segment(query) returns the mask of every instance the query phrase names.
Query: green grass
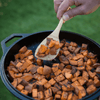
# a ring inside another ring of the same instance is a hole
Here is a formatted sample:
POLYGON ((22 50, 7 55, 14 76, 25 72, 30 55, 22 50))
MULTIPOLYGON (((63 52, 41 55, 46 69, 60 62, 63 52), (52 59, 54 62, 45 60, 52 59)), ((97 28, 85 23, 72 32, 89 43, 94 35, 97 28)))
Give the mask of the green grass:
MULTIPOLYGON (((58 23, 59 22, 57 18, 56 19, 56 14, 54 10, 53 0, 11 0, 0 0, 1 3, 0 2, 0 42, 7 37, 14 33, 32 33, 42 31, 50 30, 54 30, 58 23), (9 2, 10 1, 12 2, 9 2), (2 6, 1 4, 2 3, 2 6)), ((92 39, 100 44, 100 8, 93 13, 85 16, 86 15, 81 16, 77 16, 74 18, 68 21, 63 25, 62 30, 74 32, 85 35, 86 36, 92 39)), ((17 100, 6 88, 3 84, 1 80, 0 81, 0 100, 17 100)), ((0 58, 2 57, 3 53, 0 44, 0 58)), ((8 44, 12 44, 16 39, 12 41, 8 44)))

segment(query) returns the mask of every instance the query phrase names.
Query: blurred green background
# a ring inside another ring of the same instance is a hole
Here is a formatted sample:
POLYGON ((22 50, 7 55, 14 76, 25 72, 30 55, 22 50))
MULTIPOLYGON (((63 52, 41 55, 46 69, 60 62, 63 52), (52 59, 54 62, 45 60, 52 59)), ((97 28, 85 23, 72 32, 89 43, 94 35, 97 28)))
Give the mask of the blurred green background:
MULTIPOLYGON (((0 0, 0 42, 7 37, 14 33, 32 33, 42 31, 50 30, 54 30, 59 22, 56 16, 56 14, 54 10, 54 7, 53 0, 0 0)), ((92 39, 98 43, 100 44, 100 8, 93 13, 88 15, 78 16, 76 16, 76 17, 68 21, 63 25, 62 30, 74 32, 84 35, 92 39)), ((1 80, 0 78, 0 100, 19 100, 11 94, 6 88, 3 84, 1 80)), ((0 60, 3 54, 2 49, 0 44, 0 60)), ((7 47, 8 46, 18 39, 13 39, 11 42, 7 43, 7 47)))

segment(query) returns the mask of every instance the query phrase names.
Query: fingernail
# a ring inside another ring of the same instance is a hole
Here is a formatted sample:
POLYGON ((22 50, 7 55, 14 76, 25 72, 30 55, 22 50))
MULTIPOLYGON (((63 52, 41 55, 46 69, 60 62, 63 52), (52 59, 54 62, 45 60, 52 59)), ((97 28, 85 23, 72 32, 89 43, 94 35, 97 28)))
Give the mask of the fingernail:
POLYGON ((70 19, 68 15, 63 15, 63 20, 66 21, 70 19))

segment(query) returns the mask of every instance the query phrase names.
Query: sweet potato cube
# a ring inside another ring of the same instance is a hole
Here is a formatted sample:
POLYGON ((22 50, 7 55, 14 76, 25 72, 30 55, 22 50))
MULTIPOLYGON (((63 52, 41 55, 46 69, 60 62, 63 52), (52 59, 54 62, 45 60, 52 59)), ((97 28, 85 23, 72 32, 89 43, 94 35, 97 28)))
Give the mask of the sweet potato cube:
POLYGON ((71 85, 74 87, 80 86, 80 83, 77 81, 73 82, 71 85))
POLYGON ((20 54, 19 53, 15 55, 14 54, 15 60, 20 58, 20 54))
POLYGON ((87 87, 91 85, 94 85, 94 81, 91 79, 89 79, 86 84, 87 87))
POLYGON ((69 73, 65 73, 65 77, 69 80, 71 80, 73 77, 73 75, 69 73))
POLYGON ((97 89, 94 85, 90 85, 86 90, 89 95, 96 91, 97 89))
POLYGON ((99 74, 100 74, 100 66, 96 68, 96 73, 99 74))
POLYGON ((68 96, 68 93, 67 92, 63 92, 62 95, 61 100, 67 100, 68 96))
POLYGON ((47 89, 44 93, 45 97, 48 98, 52 96, 52 91, 50 87, 49 89, 47 89))
POLYGON ((80 85, 80 86, 75 87, 75 92, 78 96, 80 99, 85 96, 86 96, 86 92, 84 87, 80 85))
POLYGON ((58 66, 54 66, 53 65, 52 70, 55 74, 56 71, 58 71, 58 66))
POLYGON ((77 43, 73 42, 70 42, 70 45, 74 47, 77 47, 78 46, 77 43))
POLYGON ((55 100, 61 100, 61 96, 58 94, 55 95, 55 100))
POLYGON ((63 81, 59 82, 60 85, 67 85, 69 81, 66 79, 63 81))
POLYGON ((52 55, 56 55, 57 51, 58 50, 54 47, 50 48, 49 54, 50 53, 52 55))
POLYGON ((43 67, 39 67, 37 70, 37 73, 42 74, 43 74, 43 67))
POLYGON ((37 96, 38 94, 38 99, 41 100, 45 99, 44 98, 43 92, 41 91, 39 92, 38 92, 37 96))
POLYGON ((48 83, 46 83, 45 85, 44 83, 44 88, 48 89, 49 88, 52 86, 48 83))
POLYGON ((88 65, 86 65, 86 70, 88 71, 92 70, 92 67, 88 65))
POLYGON ((43 60, 39 59, 37 59, 36 63, 37 61, 37 65, 41 66, 43 64, 43 60))
POLYGON ((87 81, 82 77, 81 76, 78 80, 80 84, 80 85, 84 85, 87 81))
POLYGON ((20 84, 17 86, 17 88, 20 92, 21 91, 24 89, 24 86, 20 84))
POLYGON ((24 46, 18 51, 21 53, 25 53, 27 51, 27 47, 25 46, 24 46))
POLYGON ((57 49, 61 48, 60 47, 59 41, 55 41, 55 48, 57 49))
POLYGON ((30 74, 28 74, 23 76, 22 75, 22 79, 23 79, 28 82, 29 81, 34 77, 30 74))
POLYGON ((15 78, 19 78, 22 77, 22 73, 17 73, 16 75, 15 73, 15 78))
POLYGON ((18 83, 18 80, 16 79, 15 78, 11 84, 16 88, 18 83))
POLYGON ((33 55, 29 55, 27 58, 31 61, 35 58, 34 57, 33 55))
POLYGON ((52 40, 51 40, 48 46, 50 48, 52 48, 54 46, 56 41, 52 40))
POLYGON ((16 67, 16 66, 15 62, 12 61, 11 60, 9 65, 12 66, 16 67))
POLYGON ((40 54, 45 53, 47 49, 47 46, 43 45, 41 45, 38 51, 40 54))
POLYGON ((54 78, 55 76, 53 72, 50 74, 50 78, 54 78))
POLYGON ((65 80, 64 79, 66 78, 61 74, 54 79, 58 82, 65 80))
POLYGON ((62 93, 62 91, 58 91, 57 94, 61 95, 62 93))
POLYGON ((15 77, 14 72, 9 70, 9 72, 8 70, 10 78, 12 81, 15 77))
POLYGON ((28 92, 28 93, 32 93, 33 85, 30 84, 25 86, 25 90, 29 91, 28 92))
POLYGON ((48 81, 44 78, 38 82, 40 83, 38 84, 42 85, 46 84, 48 81))
POLYGON ((33 54, 32 50, 28 50, 24 53, 26 57, 33 54))
POLYGON ((74 91, 74 87, 70 84, 65 84, 63 85, 62 86, 62 90, 65 91, 74 91))
POLYGON ((93 79, 95 77, 96 73, 94 72, 88 71, 89 77, 93 79))
POLYGON ((78 96, 75 94, 74 93, 72 100, 78 100, 78 96))
POLYGON ((83 43, 81 48, 82 50, 86 50, 88 45, 83 43))
POLYGON ((47 56, 49 54, 50 50, 49 48, 48 48, 45 53, 47 56))
POLYGON ((59 90, 61 90, 61 86, 56 83, 54 86, 55 87, 59 90))
POLYGON ((45 98, 45 100, 53 100, 53 97, 48 97, 50 98, 45 98))
POLYGON ((77 81, 78 77, 74 77, 74 79, 73 77, 71 81, 73 82, 77 81))
POLYGON ((83 66, 84 62, 83 64, 83 59, 79 59, 77 63, 79 67, 80 66, 83 66))
POLYGON ((58 93, 56 92, 59 91, 59 89, 55 87, 51 87, 53 94, 54 94, 58 93))
POLYGON ((18 73, 19 71, 14 67, 13 66, 12 70, 14 73, 18 73))
POLYGON ((30 65, 26 68, 26 69, 28 73, 33 67, 36 67, 32 64, 30 65))
POLYGON ((63 70, 63 69, 65 65, 62 63, 61 62, 58 66, 59 69, 62 70, 63 70))
POLYGON ((32 92, 32 96, 33 98, 37 98, 38 97, 38 93, 37 89, 33 89, 32 92))
POLYGON ((70 64, 73 65, 78 65, 78 61, 73 60, 69 60, 70 64))
POLYGON ((73 95, 72 91, 71 93, 69 93, 67 100, 72 100, 73 96, 73 95))
POLYGON ((74 77, 78 77, 81 73, 79 70, 74 74, 74 77))
POLYGON ((62 71, 62 74, 65 75, 65 73, 71 73, 71 69, 64 68, 62 71))
POLYGON ((52 85, 54 85, 56 82, 53 78, 49 80, 48 83, 52 85))
POLYGON ((18 62, 16 66, 17 68, 22 66, 23 65, 20 61, 19 64, 18 62))
POLYGON ((50 41, 54 39, 51 38, 47 38, 47 40, 46 44, 49 45, 50 41))
POLYGON ((91 59, 88 59, 87 61, 87 65, 92 65, 92 63, 91 59))
POLYGON ((93 68, 96 68, 100 66, 100 63, 94 63, 93 66, 93 68))
POLYGON ((23 60, 25 58, 25 54, 21 54, 19 55, 21 60, 23 60))
POLYGON ((43 74, 46 75, 51 73, 51 67, 44 65, 43 74))
POLYGON ((100 86, 100 80, 98 78, 94 78, 94 84, 97 88, 98 87, 100 86))
POLYGON ((23 79, 22 80, 20 83, 21 85, 26 86, 29 84, 28 82, 23 79))
POLYGON ((21 93, 25 95, 28 95, 28 91, 26 90, 22 90, 21 93))
POLYGON ((56 77, 57 76, 60 74, 61 74, 61 70, 59 69, 54 73, 56 77))
POLYGON ((79 52, 81 48, 79 47, 77 47, 74 52, 75 54, 79 53, 79 52))
POLYGON ((38 67, 36 66, 37 67, 32 67, 32 69, 30 69, 30 71, 33 75, 34 74, 37 72, 38 67))

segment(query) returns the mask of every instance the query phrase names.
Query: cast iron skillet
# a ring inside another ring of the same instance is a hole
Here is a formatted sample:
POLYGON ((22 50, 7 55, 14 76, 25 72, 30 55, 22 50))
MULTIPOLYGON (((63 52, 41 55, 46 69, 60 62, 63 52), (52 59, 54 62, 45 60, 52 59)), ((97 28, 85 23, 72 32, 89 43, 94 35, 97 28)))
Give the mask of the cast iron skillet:
MULTIPOLYGON (((18 98, 22 100, 35 100, 32 97, 28 96, 25 95, 20 92, 11 85, 11 81, 9 79, 7 75, 6 69, 9 64, 9 63, 12 59, 14 62, 14 55, 18 52, 21 47, 25 45, 30 49, 33 51, 33 56, 35 51, 35 50, 38 45, 45 37, 49 35, 52 31, 44 31, 46 32, 41 32, 30 34, 13 34, 2 41, 1 44, 3 51, 3 55, 0 63, 1 77, 2 80, 4 84, 10 92, 16 96, 18 98), (12 39, 16 37, 21 37, 21 38, 8 47, 6 47, 5 43, 6 43, 12 39)), ((94 41, 82 35, 76 33, 64 31, 61 31, 60 34, 60 40, 65 39, 66 39, 67 42, 71 42, 72 41, 77 43, 79 47, 83 43, 89 44, 88 45, 88 50, 98 55, 97 58, 98 58, 98 62, 100 62, 100 45, 98 44, 94 41)), ((100 97, 100 86, 94 93, 88 96, 88 95, 81 99, 82 100, 92 100, 98 97, 99 95, 100 97)), ((53 62, 59 62, 58 60, 54 60, 50 62, 48 61, 44 61, 44 64, 51 66, 53 62)))

